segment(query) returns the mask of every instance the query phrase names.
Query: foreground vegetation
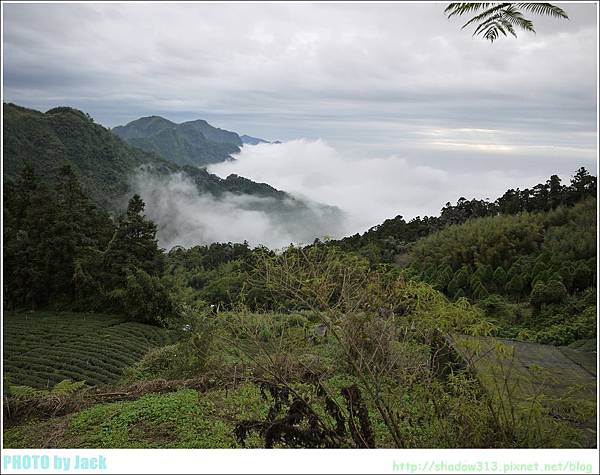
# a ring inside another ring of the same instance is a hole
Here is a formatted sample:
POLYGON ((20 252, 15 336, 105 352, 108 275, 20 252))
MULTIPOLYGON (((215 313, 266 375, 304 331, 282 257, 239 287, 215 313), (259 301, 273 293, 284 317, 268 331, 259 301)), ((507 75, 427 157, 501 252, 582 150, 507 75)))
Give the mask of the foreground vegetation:
POLYGON ((580 401, 565 395, 558 398, 539 392, 523 400, 507 400, 503 392, 485 390, 475 373, 454 356, 444 335, 456 333, 480 338, 494 331, 481 310, 462 299, 452 302, 429 285, 406 280, 383 269, 372 269, 365 260, 323 246, 293 250, 263 259, 254 269, 255 278, 265 286, 265 292, 297 308, 283 313, 255 313, 241 305, 232 312, 200 311, 183 340, 148 352, 141 361, 129 368, 117 386, 90 388, 68 386, 34 394, 22 391, 5 399, 6 447, 380 447, 522 447, 579 446, 584 440, 574 421, 585 422, 595 414, 593 404, 582 411, 580 401))
MULTIPOLYGON (((420 337, 405 335, 395 342, 389 337, 392 326, 382 321, 378 328, 386 331, 375 346, 357 338, 357 331, 372 333, 357 319, 340 331, 339 338, 311 333, 315 316, 307 311, 291 315, 239 312, 219 314, 217 322, 211 319, 202 322, 192 338, 151 351, 114 386, 8 397, 4 447, 86 447, 111 448, 177 447, 182 448, 253 447, 497 447, 579 446, 583 436, 572 424, 573 417, 584 422, 594 407, 582 411, 580 401, 567 397, 553 400, 553 405, 542 405, 540 396, 532 412, 530 403, 515 403, 516 420, 504 416, 500 394, 486 393, 474 375, 459 368, 444 376, 433 370, 431 345, 420 337), (349 358, 347 351, 352 351, 356 366, 349 358)), ((406 291, 427 299, 430 290, 412 287, 406 291)), ((441 304, 462 313, 464 304, 441 304)), ((405 315, 408 324, 417 314, 416 307, 405 315)), ((395 321, 393 327, 402 332, 411 328, 395 321)), ((421 302, 424 311, 432 308, 430 303, 421 302)))

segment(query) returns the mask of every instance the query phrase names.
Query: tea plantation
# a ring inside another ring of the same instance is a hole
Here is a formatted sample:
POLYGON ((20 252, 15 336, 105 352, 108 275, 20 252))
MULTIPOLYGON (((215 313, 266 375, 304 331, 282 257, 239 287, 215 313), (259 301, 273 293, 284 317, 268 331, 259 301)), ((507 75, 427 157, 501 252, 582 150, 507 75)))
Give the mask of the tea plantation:
POLYGON ((85 381, 87 385, 94 386, 113 383, 118 380, 125 368, 137 362, 150 349, 172 343, 175 338, 173 333, 161 328, 145 324, 127 321, 121 317, 109 315, 82 313, 59 313, 51 312, 17 313, 5 312, 3 328, 4 344, 4 380, 10 384, 30 386, 36 388, 48 388, 65 379, 76 381, 85 381))

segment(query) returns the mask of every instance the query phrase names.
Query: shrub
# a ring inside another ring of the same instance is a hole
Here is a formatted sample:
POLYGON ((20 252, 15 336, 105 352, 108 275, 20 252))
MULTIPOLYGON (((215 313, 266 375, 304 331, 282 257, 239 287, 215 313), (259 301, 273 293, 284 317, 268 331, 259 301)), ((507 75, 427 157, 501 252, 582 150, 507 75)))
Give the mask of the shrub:
POLYGON ((563 283, 557 280, 552 280, 545 284, 542 282, 537 282, 530 295, 530 303, 536 310, 540 309, 542 305, 553 304, 558 304, 562 303, 566 300, 568 295, 567 290, 563 283))

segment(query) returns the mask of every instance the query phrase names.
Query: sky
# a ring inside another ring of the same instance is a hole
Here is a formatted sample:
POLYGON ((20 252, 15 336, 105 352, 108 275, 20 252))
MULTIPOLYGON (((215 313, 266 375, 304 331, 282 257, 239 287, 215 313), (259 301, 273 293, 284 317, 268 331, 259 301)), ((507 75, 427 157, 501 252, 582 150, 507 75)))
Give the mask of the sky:
POLYGON ((280 146, 245 147, 236 161, 212 168, 217 174, 237 173, 340 208, 351 214, 350 231, 359 231, 398 214, 408 217, 436 213, 446 203, 462 196, 493 199, 510 187, 534 185, 557 172, 565 181, 581 165, 596 174, 597 136, 597 4, 560 4, 570 16, 568 21, 533 16, 537 34, 520 33, 518 38, 502 38, 492 44, 461 29, 462 19, 446 19, 443 4, 368 4, 3 4, 3 100, 42 110, 63 104, 81 109, 109 128, 148 115, 160 115, 176 122, 202 118, 221 128, 285 143, 280 146))

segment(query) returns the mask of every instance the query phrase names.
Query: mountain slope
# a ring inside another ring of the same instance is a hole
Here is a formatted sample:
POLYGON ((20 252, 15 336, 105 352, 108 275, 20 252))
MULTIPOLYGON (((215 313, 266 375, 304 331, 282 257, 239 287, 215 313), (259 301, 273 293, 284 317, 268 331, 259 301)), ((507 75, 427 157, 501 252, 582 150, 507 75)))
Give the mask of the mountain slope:
MULTIPOLYGON (((65 107, 55 108, 45 113, 9 104, 4 104, 4 180, 13 180, 28 163, 34 168, 35 173, 52 186, 61 167, 68 165, 74 170, 84 190, 96 204, 112 213, 121 212, 133 193, 157 192, 143 182, 151 180, 158 189, 167 179, 178 180, 183 175, 192 183, 198 196, 210 195, 215 202, 229 202, 236 208, 261 213, 277 228, 303 241, 319 236, 334 234, 341 224, 342 214, 337 208, 296 198, 265 183, 257 183, 234 174, 223 179, 196 166, 180 166, 166 161, 154 154, 130 146, 109 130, 97 124, 84 112, 65 107)), ((142 135, 153 131, 157 137, 167 133, 179 139, 183 134, 192 133, 205 127, 201 120, 189 123, 174 133, 170 122, 156 116, 137 123, 126 130, 131 141, 142 135)), ((179 204, 176 192, 170 199, 175 213, 179 204)), ((219 140, 233 140, 229 133, 221 132, 219 140)), ((223 147, 236 147, 229 143, 222 143, 223 147)))
POLYGON ((231 159, 231 155, 240 151, 243 142, 236 133, 214 127, 203 120, 197 120, 177 124, 158 116, 142 117, 125 125, 113 128, 112 132, 133 146, 149 152, 155 153, 164 159, 178 165, 202 166, 231 159))

